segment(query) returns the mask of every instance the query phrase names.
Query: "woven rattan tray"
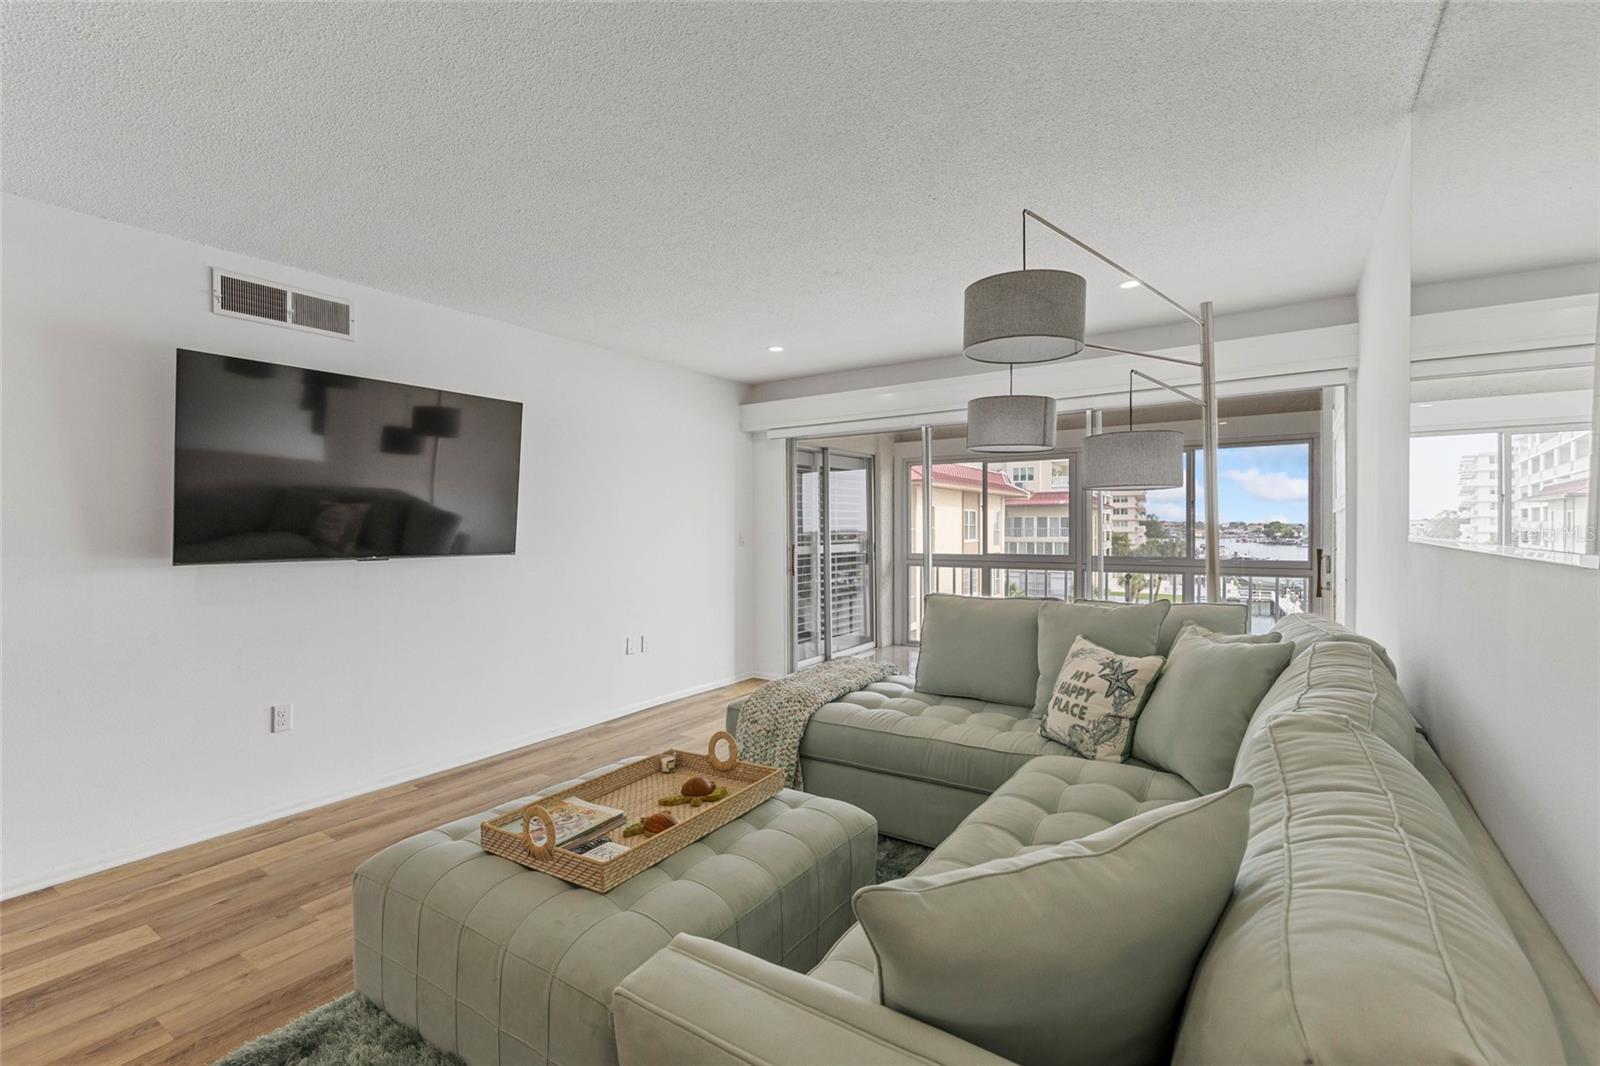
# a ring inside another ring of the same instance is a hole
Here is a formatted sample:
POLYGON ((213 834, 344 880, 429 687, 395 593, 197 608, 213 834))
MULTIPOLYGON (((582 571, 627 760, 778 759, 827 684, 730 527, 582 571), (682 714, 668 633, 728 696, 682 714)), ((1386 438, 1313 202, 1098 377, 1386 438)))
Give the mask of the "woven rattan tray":
POLYGON ((784 783, 782 770, 738 761, 737 744, 729 733, 719 732, 712 737, 705 755, 677 750, 659 753, 548 796, 519 810, 481 823, 481 844, 486 851, 602 894, 737 818, 778 793, 784 783), (548 844, 555 839, 555 829, 542 803, 550 803, 572 797, 624 810, 630 823, 662 811, 677 820, 677 824, 655 835, 624 837, 620 826, 607 835, 631 850, 605 862, 548 844), (684 781, 701 775, 728 790, 725 798, 711 804, 662 806, 660 798, 678 793, 684 781), (544 844, 534 845, 530 830, 536 820, 545 823, 544 844), (675 757, 677 767, 668 774, 659 767, 665 756, 675 757), (720 758, 715 754, 719 741, 727 741, 728 757, 720 758))

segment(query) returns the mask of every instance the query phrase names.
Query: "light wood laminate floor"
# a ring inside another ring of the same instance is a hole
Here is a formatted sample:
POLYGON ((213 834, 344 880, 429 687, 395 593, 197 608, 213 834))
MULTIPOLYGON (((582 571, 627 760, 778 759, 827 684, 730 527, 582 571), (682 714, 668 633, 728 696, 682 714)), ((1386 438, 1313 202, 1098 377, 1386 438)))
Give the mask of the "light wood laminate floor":
POLYGON ((45 1064, 210 1063, 218 1056, 352 989, 352 876, 359 863, 393 842, 624 756, 671 747, 698 750, 722 723, 725 704, 760 684, 749 680, 461 767, 271 822, 0 903, 0 1060, 7 1066, 41 1066, 45 1064))

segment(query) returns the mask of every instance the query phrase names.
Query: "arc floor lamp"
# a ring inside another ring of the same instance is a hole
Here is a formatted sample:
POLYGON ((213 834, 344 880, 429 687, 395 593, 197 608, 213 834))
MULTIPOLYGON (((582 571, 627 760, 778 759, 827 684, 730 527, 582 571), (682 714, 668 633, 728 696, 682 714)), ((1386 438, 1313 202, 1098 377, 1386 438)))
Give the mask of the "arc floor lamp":
MULTIPOLYGON (((1204 461, 1206 547, 1206 600, 1222 599, 1218 537, 1217 415, 1211 302, 1204 302, 1192 311, 1126 268, 1032 210, 1022 210, 1022 269, 984 277, 966 288, 963 353, 974 361, 1009 365, 1046 363, 1074 356, 1086 348, 1195 367, 1200 371, 1201 394, 1198 398, 1137 370, 1130 374, 1128 430, 1085 437, 1081 481, 1085 488, 1141 490, 1182 486, 1183 434, 1168 430, 1134 430, 1132 418, 1132 379, 1136 375, 1201 406, 1204 461), (1199 328, 1199 361, 1090 343, 1085 340, 1085 279, 1076 273, 1027 267, 1027 233, 1030 220, 1049 229, 1172 306, 1199 328)), ((977 397, 968 404, 968 440, 973 450, 1002 454, 1038 453, 1055 446, 1055 398, 1008 393, 1004 396, 977 397)))

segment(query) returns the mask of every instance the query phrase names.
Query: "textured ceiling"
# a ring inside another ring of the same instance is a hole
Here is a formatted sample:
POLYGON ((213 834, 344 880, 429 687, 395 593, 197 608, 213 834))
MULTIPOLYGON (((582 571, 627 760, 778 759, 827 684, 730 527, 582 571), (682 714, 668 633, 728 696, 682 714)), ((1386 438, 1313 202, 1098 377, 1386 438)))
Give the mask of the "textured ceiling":
MULTIPOLYGON (((959 348, 961 289, 978 276, 1017 265, 1019 209, 1031 205, 1189 302, 1212 298, 1221 312, 1352 292, 1440 14, 1437 4, 1150 4, 1117 2, 1026 5, 772 4, 338 4, 6 5, 4 55, 5 188, 20 195, 747 382, 946 354, 959 348)), ((1118 290, 1107 272, 1041 232, 1034 261, 1090 276, 1090 330, 1100 333, 1172 317, 1149 293, 1118 290)))
POLYGON ((1451 3, 1445 10, 1417 101, 1413 124, 1413 276, 1419 284, 1596 260, 1600 250, 1600 5, 1588 3, 1451 3))

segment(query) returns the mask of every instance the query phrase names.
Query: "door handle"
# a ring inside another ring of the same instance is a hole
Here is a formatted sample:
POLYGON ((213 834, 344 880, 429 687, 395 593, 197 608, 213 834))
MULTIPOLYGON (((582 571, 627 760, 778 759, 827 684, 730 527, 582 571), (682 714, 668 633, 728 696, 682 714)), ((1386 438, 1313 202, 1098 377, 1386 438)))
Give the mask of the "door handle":
POLYGON ((1315 598, 1322 598, 1324 595, 1324 586, 1323 582, 1324 566, 1324 549, 1320 547, 1316 549, 1316 577, 1315 598))

